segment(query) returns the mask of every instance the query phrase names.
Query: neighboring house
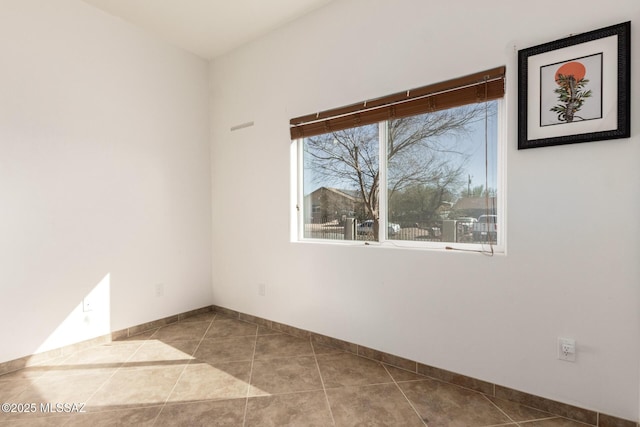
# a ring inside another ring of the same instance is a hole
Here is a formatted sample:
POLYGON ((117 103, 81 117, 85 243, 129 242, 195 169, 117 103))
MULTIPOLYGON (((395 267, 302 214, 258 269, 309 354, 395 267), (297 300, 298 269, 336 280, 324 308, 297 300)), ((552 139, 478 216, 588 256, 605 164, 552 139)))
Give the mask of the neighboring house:
POLYGON ((324 223, 336 221, 340 224, 346 217, 353 216, 361 204, 360 199, 355 192, 347 190, 342 190, 326 187, 320 187, 305 197, 304 201, 305 205, 305 212, 311 212, 311 217, 306 219, 306 223, 324 223))
POLYGON ((441 219, 447 219, 449 218, 453 208, 453 203, 452 203, 448 201, 442 201, 440 206, 439 206, 437 210, 438 214, 441 219))
POLYGON ((452 211, 455 215, 455 217, 470 217, 477 218, 481 215, 489 214, 494 216, 496 213, 496 197, 462 197, 453 205, 452 211))

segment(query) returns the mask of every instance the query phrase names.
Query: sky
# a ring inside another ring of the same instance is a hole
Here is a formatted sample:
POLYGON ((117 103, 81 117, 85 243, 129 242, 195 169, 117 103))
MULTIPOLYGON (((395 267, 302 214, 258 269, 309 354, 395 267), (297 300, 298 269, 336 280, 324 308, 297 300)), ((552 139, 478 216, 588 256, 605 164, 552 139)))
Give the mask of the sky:
MULTIPOLYGON (((490 162, 488 179, 485 179, 485 122, 484 117, 470 125, 468 133, 463 136, 443 137, 439 138, 440 143, 455 150, 464 152, 469 154, 469 158, 465 165, 463 177, 465 187, 470 176, 471 182, 470 187, 484 186, 486 181, 489 188, 497 188, 497 179, 495 166, 497 162, 497 136, 498 132, 497 117, 493 108, 494 113, 488 112, 488 119, 486 128, 488 156, 490 162)), ((318 182, 313 179, 313 173, 304 173, 304 195, 308 194, 323 186, 351 190, 355 188, 353 182, 346 182, 342 184, 338 182, 318 182)))

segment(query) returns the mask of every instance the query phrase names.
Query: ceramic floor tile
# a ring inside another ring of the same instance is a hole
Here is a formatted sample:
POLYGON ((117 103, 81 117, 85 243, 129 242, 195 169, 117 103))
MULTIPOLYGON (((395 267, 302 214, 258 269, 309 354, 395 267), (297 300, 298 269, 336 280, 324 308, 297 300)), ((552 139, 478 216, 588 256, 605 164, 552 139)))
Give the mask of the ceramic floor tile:
POLYGON ((190 401, 246 398, 248 392, 251 367, 251 361, 241 362, 221 362, 213 364, 203 363, 193 363, 187 366, 178 381, 169 398, 168 402, 181 402, 190 401))
POLYGON ((203 340, 200 344, 194 355, 198 362, 213 363, 228 361, 241 361, 252 360, 254 352, 256 337, 238 337, 203 340))
POLYGON ((204 312, 206 313, 202 313, 192 316, 188 317, 182 320, 181 322, 210 322, 214 320, 217 316, 218 315, 214 312, 204 312))
POLYGON ((157 332, 159 328, 153 328, 148 330, 136 333, 133 336, 121 338, 117 340, 118 342, 131 341, 138 341, 143 342, 147 340, 157 332))
POLYGON ((380 363, 367 359, 362 358, 348 353, 335 353, 337 354, 318 355, 317 359, 323 381, 326 388, 331 388, 347 386, 380 384, 393 382, 391 377, 380 363))
POLYGON ((71 415, 61 415, 63 416, 47 417, 23 419, 9 419, 5 420, 4 417, 0 416, 0 426, 3 427, 59 427, 64 426, 75 416, 71 415))
POLYGON ((50 365, 43 377, 61 374, 68 375, 85 374, 92 371, 96 372, 102 369, 115 369, 119 367, 131 357, 138 349, 142 344, 142 342, 117 342, 96 346, 71 355, 61 362, 55 365, 50 365))
POLYGON ((435 380, 425 379, 427 380, 398 383, 399 386, 427 424, 431 427, 438 427, 442 426, 459 427, 485 426, 512 423, 514 422, 505 415, 482 394, 453 385, 435 380))
POLYGON ((276 427, 287 427, 312 426, 324 427, 333 425, 332 419, 324 392, 316 391, 272 396, 256 397, 249 398, 247 405, 246 421, 245 426, 276 427))
POLYGON ((30 366, 0 375, 0 382, 7 380, 19 379, 32 380, 41 377, 55 367, 58 366, 66 360, 69 356, 69 354, 62 355, 32 364, 30 366))
POLYGON ((395 384, 382 384, 370 386, 346 387, 327 390, 327 394, 333 416, 337 426, 373 425, 386 426, 409 426, 425 427, 419 416, 406 399, 395 384))
POLYGON ((490 401, 504 412, 513 420, 517 422, 543 419, 555 417, 553 415, 546 412, 527 407, 517 403, 493 397, 487 397, 490 401))
POLYGON ((594 411, 583 408, 575 407, 555 401, 550 400, 537 396, 521 392, 497 385, 495 388, 495 396, 507 400, 517 402, 530 407, 544 408, 544 410, 554 414, 556 416, 569 418, 586 424, 590 424, 594 425, 598 423, 598 413, 594 411))
POLYGON ((70 417, 68 423, 63 427, 82 427, 86 426, 97 427, 120 426, 132 426, 149 427, 153 426, 154 422, 162 407, 163 406, 153 406, 144 408, 128 409, 80 414, 70 417))
POLYGON ((42 376, 35 381, 54 380, 58 377, 63 379, 75 377, 90 378, 94 376, 107 377, 111 375, 119 369, 124 364, 118 363, 107 363, 103 364, 94 364, 64 365, 52 367, 42 376))
POLYGON ((205 339, 238 336, 256 336, 258 328, 257 325, 235 319, 225 318, 219 317, 214 320, 205 337, 205 339))
POLYGON ((254 396, 259 395, 266 395, 297 392, 303 391, 322 390, 322 384, 314 356, 304 356, 300 357, 271 359, 256 360, 253 364, 250 395, 254 396))
POLYGON ((243 425, 246 402, 245 398, 241 399, 236 399, 216 401, 207 401, 173 404, 167 404, 163 409, 156 421, 155 426, 160 427, 174 427, 178 426, 191 427, 209 426, 214 427, 238 427, 243 425))
POLYGON ((182 341, 199 340, 203 338, 207 330, 210 326, 212 322, 178 322, 158 329, 151 337, 151 339, 161 340, 165 342, 172 341, 182 341))
POLYGON ((33 380, 23 379, 17 378, 12 380, 0 381, 0 403, 9 402, 19 402, 15 399, 28 388, 33 380))
POLYGON ((170 362, 170 361, 177 362, 186 363, 194 358, 193 355, 200 342, 199 340, 187 341, 181 341, 165 342, 152 339, 143 343, 139 348, 127 361, 126 365, 130 366, 136 363, 140 364, 144 362, 155 362, 159 361, 170 362))
POLYGON ((270 335, 258 336, 256 342, 256 351, 255 356, 256 360, 260 359, 305 356, 313 356, 313 350, 309 340, 295 337, 285 334, 279 335, 270 335))
POLYGON ((256 324, 214 313, 202 313, 172 324, 145 331, 139 335, 121 339, 0 376, 0 402, 70 403, 85 404, 86 413, 74 414, 47 413, 15 414, 0 414, 0 427, 41 426, 185 426, 349 426, 355 425, 501 427, 593 427, 512 402, 492 397, 377 361, 361 357, 327 345, 331 340, 300 338, 256 324))
POLYGON ((384 366, 385 368, 393 378, 397 382, 403 382, 410 381, 423 380, 427 378, 414 372, 413 372, 391 366, 385 364, 384 366))
MULTIPOLYGON (((40 377, 49 370, 49 364, 47 363, 41 365, 28 367, 4 374, 0 376, 0 389, 4 381, 28 381, 36 379, 40 377)), ((55 363, 59 363, 61 359, 55 363)))
POLYGON ((8 413, 8 418, 28 419, 63 415, 53 410, 43 411, 40 404, 54 403, 77 405, 73 412, 88 410, 86 404, 92 395, 112 376, 115 371, 101 370, 97 372, 91 372, 67 376, 63 375, 54 375, 40 378, 32 383, 20 393, 12 398, 13 402, 36 403, 36 412, 8 413))
POLYGON ((328 354, 336 354, 341 353, 339 354, 345 353, 345 351, 334 347, 324 345, 316 342, 312 342, 312 345, 314 352, 315 355, 328 354))
POLYGON ((158 365, 147 367, 131 367, 119 369, 87 402, 88 411, 99 411, 131 407, 154 406, 165 402, 186 365, 171 365, 158 365))
POLYGON ((278 335, 282 334, 282 332, 276 331, 270 328, 263 326, 258 326, 258 330, 257 334, 260 335, 278 335))
POLYGON ((590 426, 590 425, 567 419, 558 417, 556 418, 527 422, 521 422, 518 424, 522 427, 586 427, 590 426))

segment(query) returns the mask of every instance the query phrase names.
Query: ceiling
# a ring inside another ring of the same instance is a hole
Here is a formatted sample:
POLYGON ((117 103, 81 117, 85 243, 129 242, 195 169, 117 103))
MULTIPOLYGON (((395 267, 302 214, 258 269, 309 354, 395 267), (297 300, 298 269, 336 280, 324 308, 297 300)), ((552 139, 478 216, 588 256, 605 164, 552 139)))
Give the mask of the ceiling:
POLYGON ((85 2, 135 25, 157 36, 174 45, 196 54, 206 59, 212 59, 235 48, 260 37, 268 32, 328 3, 333 0, 82 0, 85 2))

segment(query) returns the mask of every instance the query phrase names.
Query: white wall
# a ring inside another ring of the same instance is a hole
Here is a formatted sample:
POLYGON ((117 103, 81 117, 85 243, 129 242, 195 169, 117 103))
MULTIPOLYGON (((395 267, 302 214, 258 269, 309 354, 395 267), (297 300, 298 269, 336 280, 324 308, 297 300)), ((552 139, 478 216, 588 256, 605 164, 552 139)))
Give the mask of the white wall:
POLYGON ((528 2, 510 0, 428 2, 417 0, 341 0, 212 63, 213 285, 215 304, 300 327, 534 394, 629 419, 638 419, 640 339, 640 246, 638 242, 640 201, 640 138, 635 124, 639 111, 640 86, 632 84, 632 139, 517 151, 517 50, 578 33, 633 20, 632 83, 640 80, 640 53, 634 25, 640 21, 640 3, 636 0, 593 2, 568 1, 559 8, 556 0, 539 0, 533 8, 528 2), (294 117, 460 76, 501 65, 507 65, 507 254, 491 257, 475 254, 368 247, 354 247, 290 242, 290 146, 287 120, 294 117), (556 360, 556 340, 559 335, 576 338, 579 352, 576 364, 556 360), (253 120, 256 126, 231 133, 229 127, 253 120), (258 296, 259 283, 266 283, 266 297, 258 296))
POLYGON ((0 361, 6 361, 211 304, 211 198, 209 150, 208 62, 158 42, 125 23, 77 0, 0 0, 0 319, 0 361), (87 294, 92 298, 93 311, 83 312, 80 303, 87 294), (155 297, 156 284, 164 284, 164 296, 155 297))

